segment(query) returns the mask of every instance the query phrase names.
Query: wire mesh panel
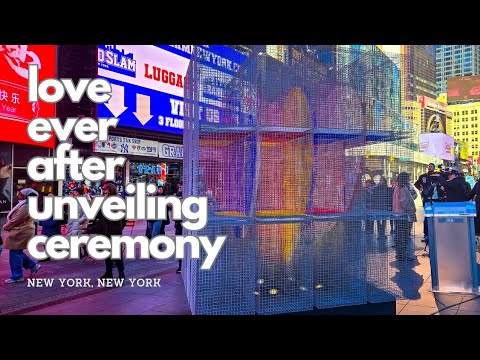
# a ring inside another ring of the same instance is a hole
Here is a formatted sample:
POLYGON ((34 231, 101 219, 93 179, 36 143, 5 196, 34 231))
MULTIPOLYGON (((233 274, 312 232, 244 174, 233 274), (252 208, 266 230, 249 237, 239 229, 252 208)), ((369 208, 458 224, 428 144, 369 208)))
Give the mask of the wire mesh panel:
POLYGON ((412 174, 415 162, 415 147, 412 143, 413 127, 402 106, 404 85, 402 81, 405 61, 400 55, 390 56, 372 46, 362 50, 337 47, 323 47, 321 51, 307 54, 296 53, 292 46, 291 58, 278 60, 263 53, 238 56, 234 70, 225 73, 213 68, 199 50, 194 51, 186 79, 185 98, 185 195, 208 196, 211 215, 204 231, 209 234, 225 231, 231 236, 212 270, 205 272, 199 269, 199 262, 191 259, 184 277, 188 297, 193 313, 270 314, 377 302, 413 296, 410 285, 415 276, 409 259, 414 256, 413 221, 410 210, 398 206, 416 195, 404 174, 412 174), (217 83, 217 93, 212 96, 210 87, 217 83), (253 226, 242 225, 242 221, 252 221, 253 226))
POLYGON ((330 221, 317 221, 313 222, 314 252, 314 272, 313 276, 314 298, 314 305, 318 308, 327 308, 352 305, 367 304, 368 286, 366 279, 365 242, 361 229, 362 224, 361 220, 354 217, 343 217, 335 218, 330 221))
POLYGON ((271 218, 257 219, 256 232, 257 251, 256 256, 256 311, 260 314, 270 314, 290 312, 308 311, 313 309, 312 299, 313 295, 312 288, 312 245, 310 225, 304 222, 275 221, 271 218))
POLYGON ((195 276, 195 290, 189 295, 195 298, 191 309, 193 314, 203 314, 220 315, 233 314, 246 315, 255 313, 255 302, 254 298, 255 284, 255 240, 253 236, 253 226, 247 224, 239 225, 236 220, 230 221, 222 220, 223 224, 217 221, 206 229, 198 232, 197 236, 208 236, 211 242, 218 236, 227 236, 226 241, 224 245, 210 270, 201 270, 197 268, 206 260, 206 254, 203 248, 200 254, 200 259, 194 263, 196 271, 195 276))

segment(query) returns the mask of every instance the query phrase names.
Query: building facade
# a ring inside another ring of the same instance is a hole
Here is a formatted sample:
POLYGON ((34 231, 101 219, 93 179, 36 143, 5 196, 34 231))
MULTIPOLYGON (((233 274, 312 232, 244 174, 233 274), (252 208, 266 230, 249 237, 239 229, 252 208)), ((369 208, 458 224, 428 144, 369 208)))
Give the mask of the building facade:
POLYGON ((480 124, 479 118, 480 114, 480 102, 473 102, 464 104, 448 105, 447 109, 452 113, 452 125, 449 130, 447 126, 447 131, 450 131, 449 135, 453 136, 458 143, 468 143, 468 156, 472 162, 476 164, 479 156, 480 146, 479 138, 480 124))
POLYGON ((436 52, 436 93, 438 94, 447 92, 447 79, 456 76, 468 76, 480 74, 480 45, 438 45, 435 50, 436 52))

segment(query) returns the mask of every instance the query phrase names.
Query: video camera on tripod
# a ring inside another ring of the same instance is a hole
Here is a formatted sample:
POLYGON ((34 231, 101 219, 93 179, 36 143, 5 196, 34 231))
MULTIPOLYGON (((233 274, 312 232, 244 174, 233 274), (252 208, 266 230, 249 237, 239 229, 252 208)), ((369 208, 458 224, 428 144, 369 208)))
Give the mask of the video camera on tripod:
POLYGON ((422 188, 421 195, 424 202, 430 201, 431 204, 434 201, 445 201, 445 192, 443 188, 439 182, 438 177, 440 176, 447 180, 448 179, 448 175, 454 173, 455 170, 449 167, 443 169, 442 163, 437 166, 438 170, 433 171, 433 174, 429 174, 430 182, 424 186, 422 183, 422 188))

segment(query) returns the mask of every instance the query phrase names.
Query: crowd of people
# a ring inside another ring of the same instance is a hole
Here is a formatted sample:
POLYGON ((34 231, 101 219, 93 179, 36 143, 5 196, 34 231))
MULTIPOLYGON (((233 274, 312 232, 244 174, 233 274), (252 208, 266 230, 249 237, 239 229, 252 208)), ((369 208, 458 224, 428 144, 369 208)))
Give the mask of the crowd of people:
MULTIPOLYGON (((66 238, 77 235, 88 234, 104 235, 109 238, 113 235, 121 235, 126 224, 125 219, 116 221, 107 219, 100 210, 95 219, 91 222, 79 206, 77 219, 69 219, 65 215, 64 220, 49 219, 42 221, 34 221, 29 215, 27 203, 27 197, 32 196, 42 197, 37 191, 31 188, 24 188, 17 192, 18 203, 8 214, 3 229, 7 234, 5 241, 0 236, 0 255, 4 247, 9 250, 9 260, 11 276, 4 282, 8 284, 24 282, 23 269, 30 271, 30 276, 34 275, 41 269, 42 265, 32 260, 24 251, 27 247, 28 241, 38 233, 38 226, 41 226, 41 233, 48 237, 62 234, 62 227, 64 227, 64 234, 66 238)), ((105 273, 99 278, 104 279, 113 278, 113 270, 116 266, 118 273, 118 278, 125 279, 125 267, 123 259, 113 260, 108 257, 105 261, 105 273)), ((165 234, 165 228, 170 222, 169 210, 167 213, 167 219, 148 221, 145 235, 149 238, 165 234)), ((119 194, 114 183, 108 182, 103 185, 102 196, 121 196, 125 194, 119 194)), ((69 196, 84 196, 91 200, 91 196, 85 193, 84 187, 79 186, 70 190, 69 196)), ((175 235, 181 235, 183 231, 181 220, 175 220, 175 235)), ((173 195, 182 198, 183 185, 181 181, 177 186, 176 191, 173 195)), ((156 196, 165 196, 164 188, 159 186, 156 196)), ((182 273, 182 263, 179 259, 176 273, 182 273)), ((88 256, 84 247, 81 251, 81 257, 88 256)), ((39 261, 51 261, 49 258, 39 261)), ((54 196, 51 192, 48 196, 54 196)))
MULTIPOLYGON (((435 171, 435 164, 429 164, 426 173, 422 174, 412 185, 408 172, 401 172, 389 186, 385 177, 380 177, 377 184, 371 179, 366 180, 363 192, 366 211, 390 214, 393 216, 372 217, 363 221, 366 234, 373 234, 376 223, 378 238, 386 238, 387 219, 390 218, 390 233, 394 234, 396 255, 399 261, 410 261, 415 259, 407 253, 413 224, 416 220, 416 207, 414 202, 418 195, 415 188, 419 191, 423 205, 441 201, 456 202, 475 200, 478 215, 480 212, 480 180, 472 189, 461 173, 454 169, 439 170, 435 171)), ((8 249, 11 277, 5 280, 5 283, 24 282, 23 269, 30 271, 30 276, 35 275, 43 266, 29 258, 24 252, 30 239, 37 233, 38 226, 42 226, 42 234, 48 237, 61 234, 63 225, 66 237, 84 234, 96 234, 108 236, 121 235, 126 222, 122 220, 115 221, 107 219, 100 210, 95 220, 89 221, 80 206, 77 219, 35 221, 28 215, 27 196, 40 196, 36 190, 28 188, 17 191, 18 203, 8 214, 3 229, 8 235, 5 240, 0 238, 0 255, 3 248, 8 249)), ((145 235, 149 238, 165 234, 165 227, 171 223, 168 210, 166 220, 148 220, 145 235)), ((100 278, 113 278, 113 268, 117 269, 119 278, 125 278, 125 266, 123 260, 105 259, 105 272, 100 278)), ((115 183, 104 183, 102 196, 123 196, 126 194, 119 194, 115 183)), ((85 193, 84 187, 79 186, 70 190, 71 196, 85 196, 91 199, 90 195, 85 193)), ((180 220, 175 220, 175 235, 181 235, 183 228, 180 220)), ((480 237, 480 216, 475 218, 475 234, 480 237)), ((428 225, 425 219, 423 240, 428 245, 428 225)), ((182 183, 179 182, 174 196, 182 197, 182 183)), ((165 189, 159 185, 156 196, 165 196, 165 189)), ((176 272, 181 274, 183 261, 179 260, 176 272)), ((82 248, 81 256, 86 256, 86 249, 82 248)), ((39 261, 50 261, 47 259, 39 261)))
POLYGON ((415 259, 408 255, 408 244, 413 224, 416 220, 416 209, 414 201, 418 196, 410 181, 410 175, 405 172, 401 172, 392 183, 389 187, 385 177, 380 177, 377 185, 372 179, 365 180, 365 208, 373 214, 380 213, 378 220, 374 220, 375 216, 370 219, 365 220, 365 230, 367 234, 373 234, 374 230, 374 224, 377 223, 377 232, 379 240, 386 240, 386 228, 387 222, 386 218, 390 217, 390 233, 394 234, 395 242, 396 258, 400 261, 410 261, 415 259), (396 215, 391 217, 390 214, 396 215))
MULTIPOLYGON (((418 196, 415 187, 420 194, 424 207, 434 202, 460 202, 469 201, 475 198, 478 215, 480 212, 480 182, 476 183, 473 190, 463 174, 452 168, 441 169, 435 170, 435 164, 429 163, 427 172, 423 174, 412 184, 409 173, 401 172, 393 181, 389 187, 385 178, 381 176, 377 184, 371 179, 366 180, 364 189, 366 209, 372 213, 385 211, 390 219, 390 231, 394 235, 397 258, 401 261, 410 261, 415 259, 407 251, 413 223, 416 222, 416 211, 415 200, 418 196)), ((370 220, 365 220, 365 231, 368 235, 374 232, 374 223, 377 223, 377 232, 379 239, 386 238, 386 223, 385 216, 380 220, 375 220, 373 215, 370 220)), ((422 241, 426 243, 425 250, 428 245, 428 224, 425 217, 424 222, 424 236, 422 241)), ((480 224, 479 217, 475 217, 475 234, 480 237, 480 224)))
MULTIPOLYGON (((435 165, 431 163, 427 167, 427 172, 421 175, 414 184, 421 194, 423 206, 437 202, 458 202, 469 201, 475 197, 480 201, 480 197, 476 197, 476 192, 478 190, 480 195, 480 188, 476 184, 473 190, 470 185, 466 180, 463 173, 451 168, 435 170, 435 165)), ((424 220, 424 237, 422 241, 428 245, 428 223, 426 217, 424 220)), ((480 234, 480 228, 478 224, 478 216, 475 220, 476 234, 480 234)), ((477 201, 477 212, 479 210, 477 201)))

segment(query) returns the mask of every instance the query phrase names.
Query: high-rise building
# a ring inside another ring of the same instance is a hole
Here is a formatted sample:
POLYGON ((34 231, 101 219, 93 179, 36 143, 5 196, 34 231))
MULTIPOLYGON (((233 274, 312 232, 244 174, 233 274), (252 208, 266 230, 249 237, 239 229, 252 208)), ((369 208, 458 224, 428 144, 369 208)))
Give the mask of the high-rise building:
POLYGON ((377 45, 382 51, 394 61, 401 70, 402 96, 402 101, 416 101, 419 96, 427 96, 432 98, 436 98, 435 70, 436 72, 435 61, 435 49, 434 45, 377 45))
POLYGON ((480 113, 480 102, 473 102, 464 104, 448 105, 447 107, 448 111, 452 113, 452 126, 450 129, 447 125, 447 132, 450 131, 449 135, 453 136, 458 143, 464 143, 468 144, 468 156, 473 158, 475 163, 479 156, 480 146, 480 123, 479 119, 480 113))
POLYGON ((406 79, 406 83, 405 96, 406 100, 415 100, 420 96, 427 96, 432 98, 436 98, 436 91, 435 76, 436 68, 435 64, 434 47, 433 45, 403 45, 405 57, 405 72, 404 79, 406 79))
POLYGON ((438 45, 436 48, 436 93, 438 94, 447 92, 447 78, 455 76, 468 76, 480 74, 480 45, 438 45))

